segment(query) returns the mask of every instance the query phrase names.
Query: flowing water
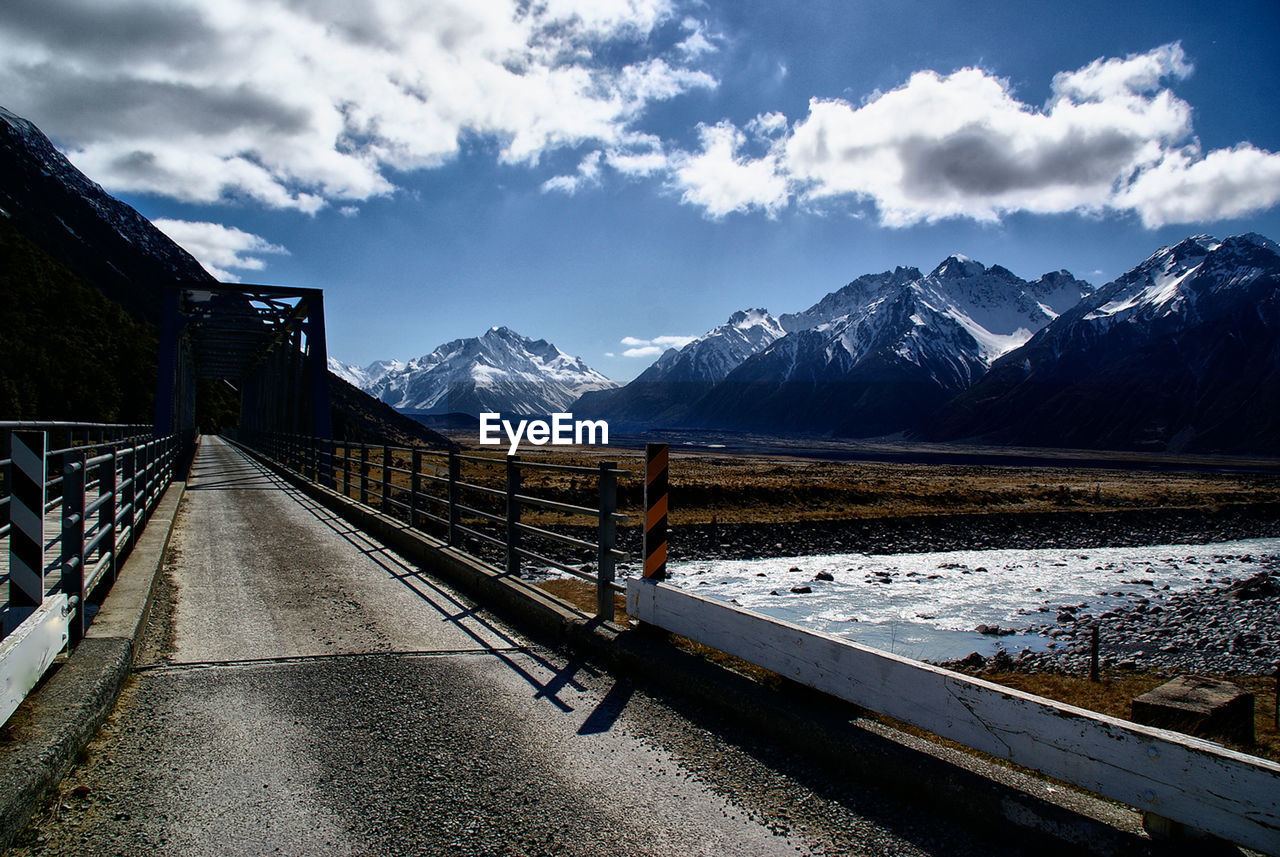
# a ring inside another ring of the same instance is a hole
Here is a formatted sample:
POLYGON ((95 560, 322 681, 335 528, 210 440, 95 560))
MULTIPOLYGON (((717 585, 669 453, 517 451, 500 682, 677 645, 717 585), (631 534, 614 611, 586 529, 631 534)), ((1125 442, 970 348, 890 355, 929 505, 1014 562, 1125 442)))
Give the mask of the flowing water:
POLYGON ((1264 563, 1280 562, 1280 539, 1270 538, 1206 544, 1074 549, 972 550, 884 555, 844 554, 741 560, 707 560, 669 564, 670 582, 708 597, 729 601, 758 612, 909 657, 930 660, 954 659, 976 651, 988 656, 1001 647, 1015 654, 1022 649, 1043 650, 1051 640, 1032 628, 1054 623, 1061 607, 1074 607, 1077 615, 1095 615, 1147 599, 1156 603, 1173 593, 1250 576, 1264 563), (975 631, 981 625, 1017 630, 1016 634, 996 636, 975 631), (819 571, 831 575, 832 580, 814 580, 819 571), (810 587, 809 593, 793 593, 792 587, 810 587))

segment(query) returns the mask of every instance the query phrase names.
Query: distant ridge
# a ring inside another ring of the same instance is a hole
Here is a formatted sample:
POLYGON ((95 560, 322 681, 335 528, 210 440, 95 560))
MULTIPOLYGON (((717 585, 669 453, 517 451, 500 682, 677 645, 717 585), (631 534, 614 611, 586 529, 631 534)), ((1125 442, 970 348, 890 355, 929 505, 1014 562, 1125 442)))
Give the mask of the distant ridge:
POLYGON ((610 389, 618 385, 577 358, 566 354, 547 341, 530 339, 502 326, 494 326, 479 337, 448 341, 428 354, 407 362, 381 361, 363 369, 337 364, 351 378, 364 378, 363 389, 400 411, 419 415, 461 413, 476 416, 484 411, 515 415, 545 415, 566 410, 584 393, 610 389))

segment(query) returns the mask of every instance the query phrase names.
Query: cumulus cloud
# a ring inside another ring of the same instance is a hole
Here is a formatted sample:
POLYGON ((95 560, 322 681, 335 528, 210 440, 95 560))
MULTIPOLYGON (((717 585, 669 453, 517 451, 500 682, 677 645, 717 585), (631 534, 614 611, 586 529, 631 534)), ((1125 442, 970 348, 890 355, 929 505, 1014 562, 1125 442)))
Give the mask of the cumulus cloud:
POLYGON ((326 0, 128 0, 105 5, 87 0, 9 0, 0 7, 0 86, 10 108, 32 118, 64 147, 75 164, 112 190, 158 194, 197 203, 242 199, 312 213, 327 204, 357 202, 392 191, 390 172, 436 166, 451 160, 468 139, 493 140, 503 162, 533 164, 548 150, 577 146, 616 147, 635 133, 630 127, 649 105, 716 82, 690 64, 701 51, 696 41, 659 50, 653 34, 676 16, 672 0, 496 0, 492 2, 385 0, 356 4, 326 0), (609 45, 626 43, 631 62, 606 62, 609 45))
POLYGON ((700 206, 712 218, 758 209, 772 216, 792 201, 816 207, 838 199, 873 204, 882 224, 899 227, 957 217, 992 222, 1011 212, 1047 213, 1125 211, 1136 213, 1147 225, 1220 219, 1262 210, 1280 202, 1280 155, 1243 145, 1203 153, 1192 135, 1191 108, 1166 86, 1191 74, 1192 65, 1176 42, 1130 57, 1099 59, 1078 70, 1054 75, 1049 103, 1039 107, 1018 100, 1007 81, 978 68, 965 68, 948 75, 922 70, 892 91, 875 93, 858 106, 841 99, 811 99, 807 116, 789 126, 779 114, 761 114, 742 130, 728 122, 702 127, 699 151, 672 155, 672 181, 685 203, 700 206), (768 146, 756 155, 746 155, 747 133, 768 146))
POLYGON ((680 349, 697 338, 696 336, 662 335, 649 339, 643 339, 629 336, 621 338, 620 343, 627 347, 622 353, 623 357, 638 358, 653 358, 659 356, 670 348, 680 349))
POLYGON ((285 248, 271 243, 259 236, 236 228, 209 222, 156 219, 153 224, 194 256, 206 270, 222 281, 237 282, 241 277, 227 269, 262 270, 266 266, 259 254, 288 254, 285 248))
POLYGON ((1138 211, 1145 225, 1154 228, 1169 223, 1184 223, 1243 216, 1271 207, 1280 199, 1280 156, 1243 144, 1232 149, 1215 150, 1200 160, 1184 151, 1170 152, 1158 164, 1144 171, 1119 195, 1118 204, 1138 211))
POLYGON ((701 152, 677 156, 674 161, 673 183, 681 192, 681 201, 702 207, 711 217, 718 218, 733 212, 745 212, 758 208, 772 217, 787 204, 789 196, 788 180, 781 170, 776 149, 757 159, 742 155, 742 150, 747 142, 745 134, 731 123, 724 121, 713 126, 699 125, 701 152))

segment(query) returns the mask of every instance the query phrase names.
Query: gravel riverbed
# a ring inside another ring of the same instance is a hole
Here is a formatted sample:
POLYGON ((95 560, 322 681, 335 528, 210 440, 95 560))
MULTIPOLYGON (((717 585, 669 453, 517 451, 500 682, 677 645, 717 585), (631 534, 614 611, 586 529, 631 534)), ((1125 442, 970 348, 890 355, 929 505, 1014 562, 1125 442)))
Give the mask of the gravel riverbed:
POLYGON ((1052 649, 1040 652, 1026 652, 1007 659, 1004 665, 1026 671, 1051 670, 1082 672, 1090 668, 1092 628, 1099 628, 1100 667, 1122 669, 1166 669, 1184 672, 1255 675, 1274 672, 1280 664, 1280 559, 1269 557, 1259 559, 1265 568, 1252 576, 1230 582, 1212 583, 1166 597, 1155 591, 1134 605, 1096 615, 1077 614, 1075 605, 1061 605, 1054 622, 1032 625, 1032 629, 1056 638, 1052 649))

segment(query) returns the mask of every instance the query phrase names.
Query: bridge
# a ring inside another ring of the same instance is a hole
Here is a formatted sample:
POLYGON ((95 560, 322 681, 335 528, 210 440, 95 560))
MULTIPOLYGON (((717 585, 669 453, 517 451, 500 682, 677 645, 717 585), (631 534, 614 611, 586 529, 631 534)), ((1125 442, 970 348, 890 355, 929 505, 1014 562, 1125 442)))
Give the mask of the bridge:
MULTIPOLYGON (((3 661, 51 669, 10 717, 0 749, 0 788, 8 801, 0 834, 16 853, 341 854, 794 854, 1022 854, 1049 850, 1125 853, 1148 847, 1133 812, 899 733, 840 701, 840 685, 785 654, 831 641, 773 636, 786 628, 752 626, 745 646, 735 610, 688 601, 671 587, 630 588, 634 614, 652 623, 638 628, 615 622, 618 481, 639 476, 611 461, 590 469, 441 450, 372 447, 328 438, 315 408, 327 406, 315 378, 323 348, 319 294, 227 289, 223 292, 170 294, 156 427, 8 424, 8 592, 3 661), (237 437, 194 436, 191 380, 207 372, 238 387, 246 413, 237 437), (744 655, 829 694, 786 683, 773 690, 670 645, 662 626, 744 655), (595 595, 585 611, 557 600, 522 577, 531 564, 586 578, 595 595), (40 435, 40 498, 21 497, 17 465, 31 459, 40 435), (538 474, 568 472, 579 486, 577 498, 540 496, 538 474), (576 529, 550 525, 528 515, 536 509, 579 517, 576 529), (37 531, 38 556, 12 550, 19 528, 37 531), (22 587, 14 557, 40 582, 22 587), (19 501, 41 514, 14 514, 19 501)), ((1173 735, 1124 735, 1103 723, 1116 746, 1187 752, 1249 794, 1263 790, 1242 821, 1216 807, 1219 829, 1273 854, 1277 766, 1262 767, 1173 735)), ((979 688, 968 698, 944 675, 948 694, 971 714, 945 713, 952 722, 980 724, 974 747, 1005 726, 982 713, 992 693, 979 688)), ((888 688, 918 688, 935 679, 914 667, 870 661, 863 676, 910 668, 888 688)), ((1155 770, 1142 787, 1164 800, 1196 788, 1155 770)), ((825 663, 879 655, 823 649, 825 663)), ((1055 758, 1087 758, 1077 747, 1054 745, 1055 758)), ((1054 722, 1074 723, 1075 712, 1051 711, 1054 722)), ((1026 735, 1017 715, 1005 735, 1026 735)))

